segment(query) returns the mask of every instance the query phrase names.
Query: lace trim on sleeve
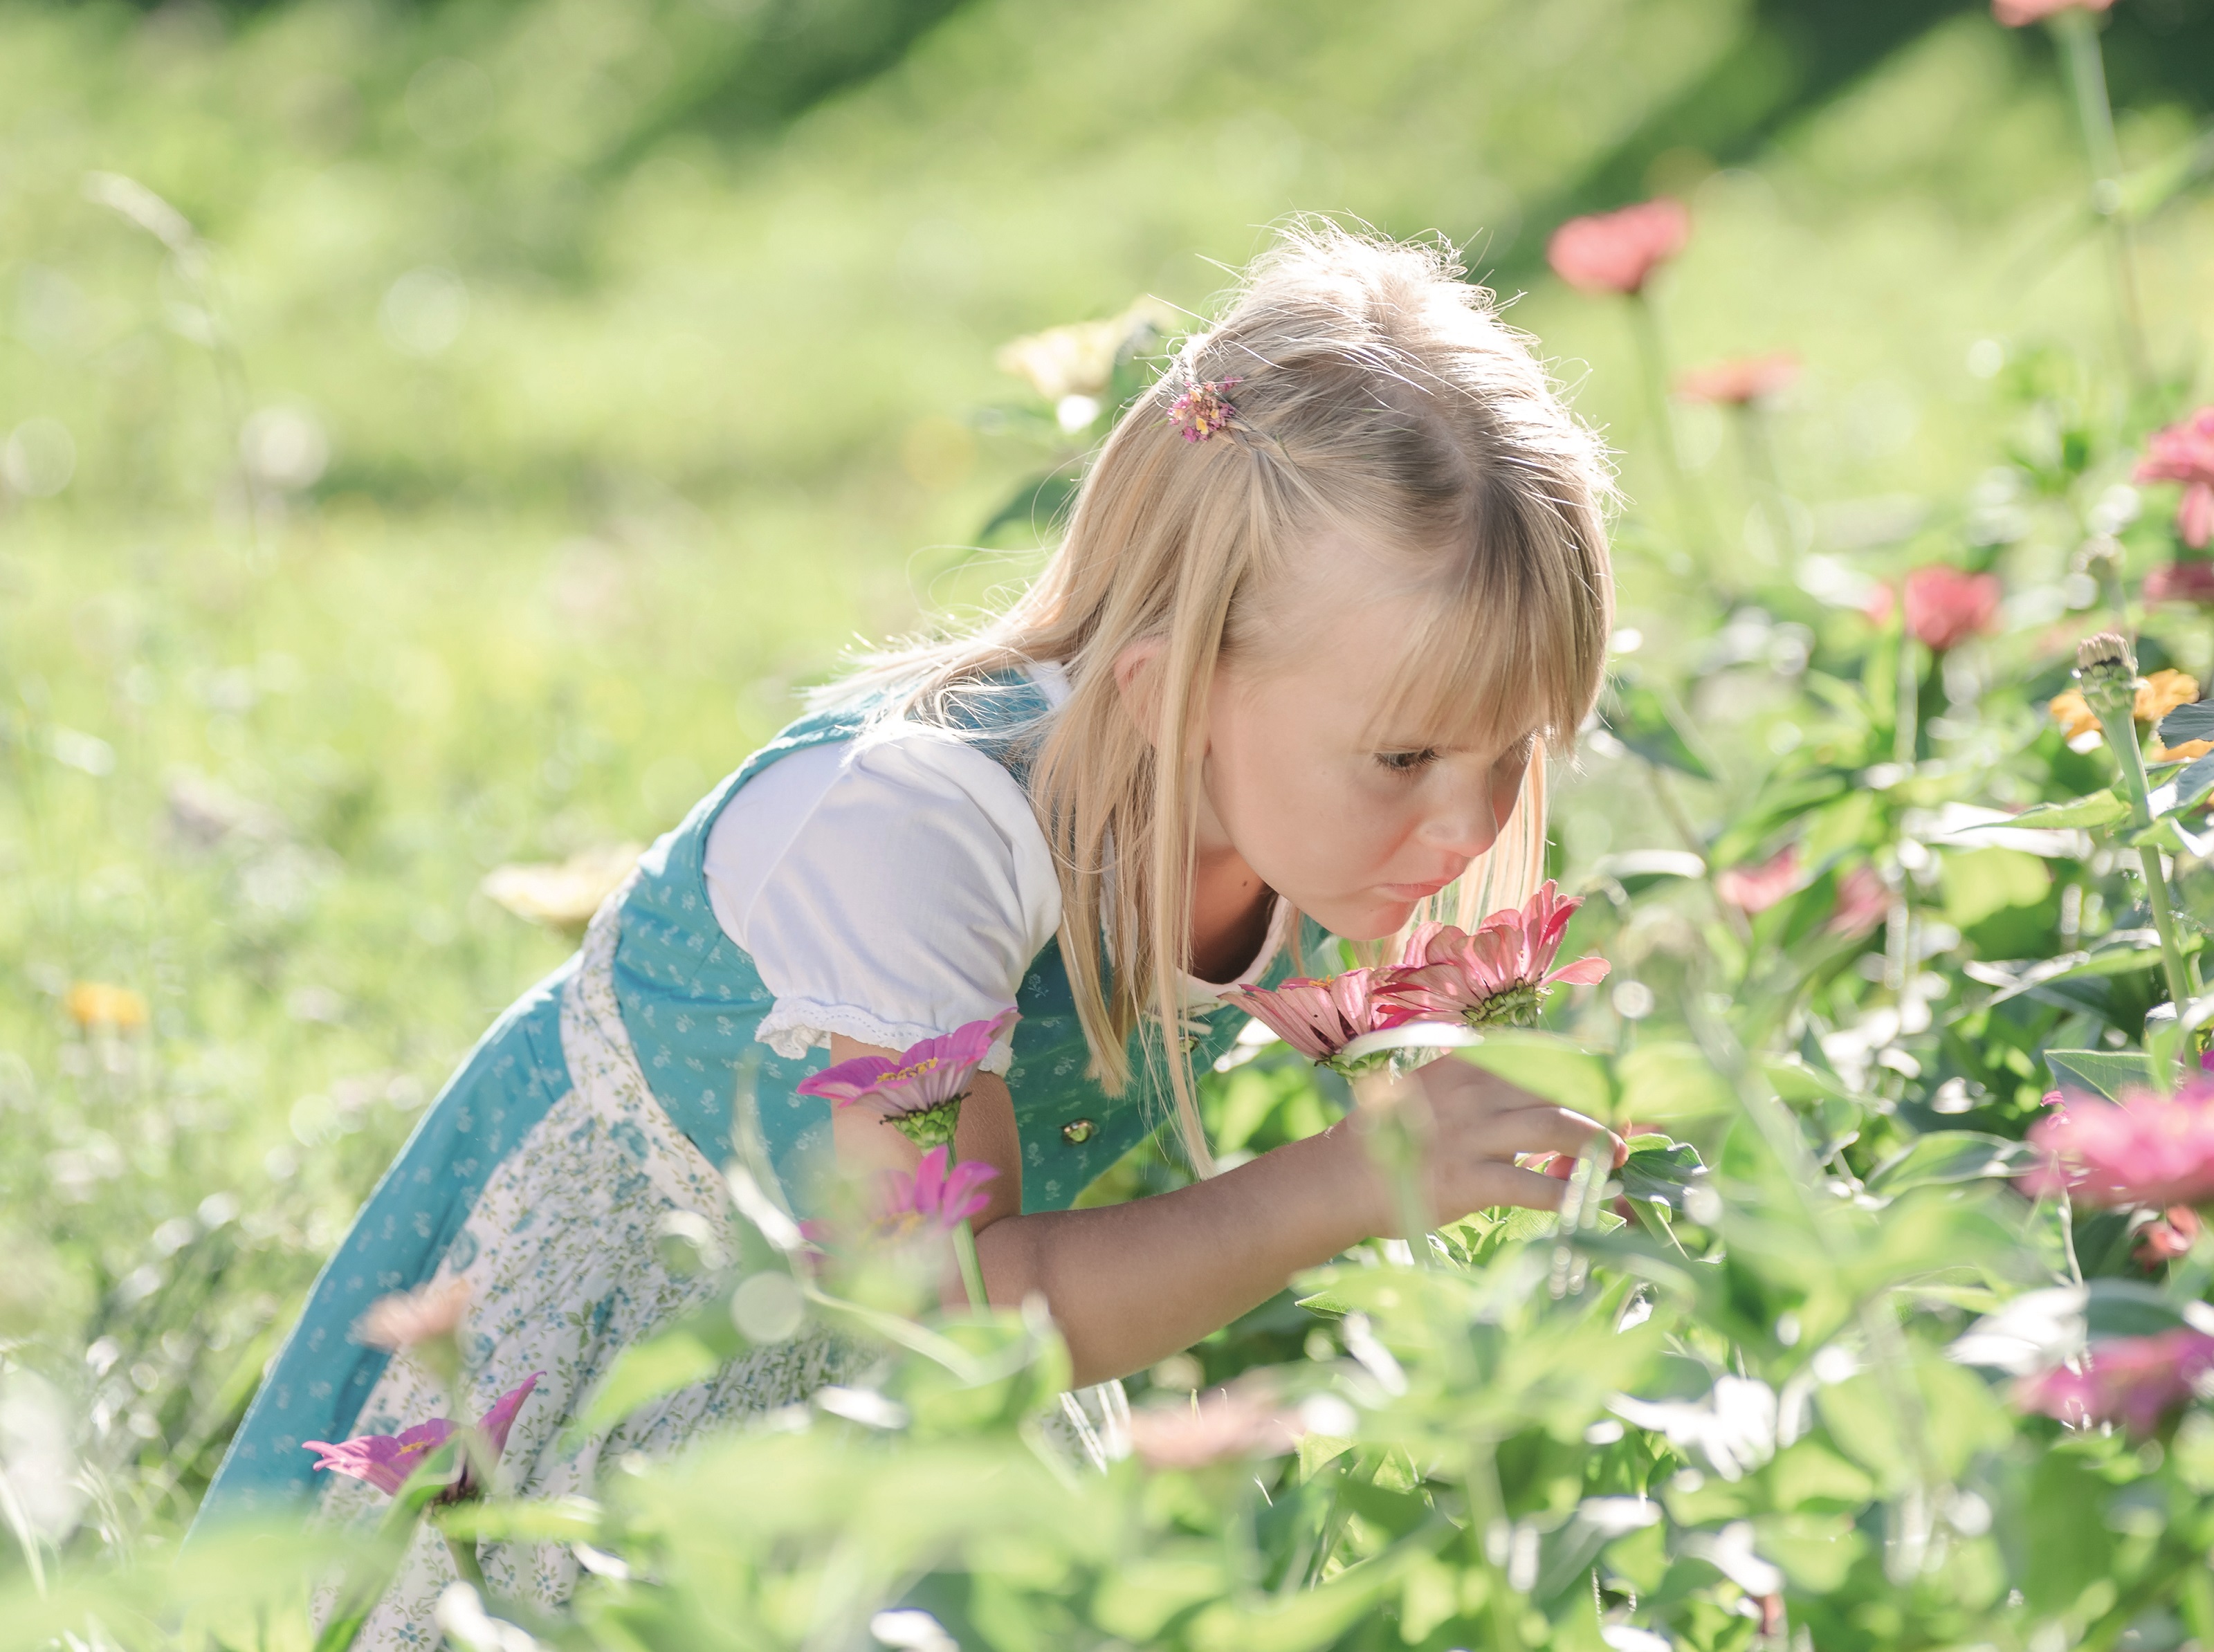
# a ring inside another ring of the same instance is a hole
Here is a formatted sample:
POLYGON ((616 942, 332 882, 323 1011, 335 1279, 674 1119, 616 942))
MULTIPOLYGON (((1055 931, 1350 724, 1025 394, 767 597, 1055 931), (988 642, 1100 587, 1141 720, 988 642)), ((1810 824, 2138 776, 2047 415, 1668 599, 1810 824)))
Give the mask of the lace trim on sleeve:
MULTIPOLYGON (((853 1006, 792 998, 778 999, 759 1024, 755 1037, 779 1055, 792 1060, 804 1059, 810 1049, 828 1047, 834 1033, 878 1047, 900 1050, 928 1038, 943 1036, 955 1029, 887 1021, 853 1006)), ((981 1065, 982 1071, 1004 1075, 1012 1065, 1012 1042, 1004 1039, 995 1044, 981 1065)))

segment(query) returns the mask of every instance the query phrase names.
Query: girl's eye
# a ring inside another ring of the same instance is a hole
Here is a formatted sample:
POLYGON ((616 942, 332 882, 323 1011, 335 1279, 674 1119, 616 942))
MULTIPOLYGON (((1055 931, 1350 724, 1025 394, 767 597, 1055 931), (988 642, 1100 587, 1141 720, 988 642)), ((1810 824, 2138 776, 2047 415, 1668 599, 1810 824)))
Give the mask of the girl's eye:
POLYGON ((1385 752, 1377 754, 1377 760, 1387 771, 1400 774, 1414 774, 1434 763, 1440 756, 1435 749, 1423 749, 1417 750, 1385 752))

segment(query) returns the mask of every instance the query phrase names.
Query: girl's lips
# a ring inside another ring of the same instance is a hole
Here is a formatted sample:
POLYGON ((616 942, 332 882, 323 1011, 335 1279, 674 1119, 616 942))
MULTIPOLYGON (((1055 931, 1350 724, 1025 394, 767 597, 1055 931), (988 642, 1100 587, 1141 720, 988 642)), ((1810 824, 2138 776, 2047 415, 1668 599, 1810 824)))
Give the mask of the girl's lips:
POLYGON ((1397 900, 1412 902, 1428 898, 1438 893, 1454 880, 1452 875, 1432 881, 1420 884, 1395 884, 1379 886, 1382 891, 1397 900))

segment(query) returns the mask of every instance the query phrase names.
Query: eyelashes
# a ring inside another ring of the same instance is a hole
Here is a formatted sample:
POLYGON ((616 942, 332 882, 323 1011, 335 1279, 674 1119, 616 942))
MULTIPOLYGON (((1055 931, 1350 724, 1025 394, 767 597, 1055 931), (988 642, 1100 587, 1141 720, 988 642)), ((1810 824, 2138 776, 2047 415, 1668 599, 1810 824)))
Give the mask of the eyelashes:
POLYGON ((1397 775, 1413 775, 1434 764, 1440 755, 1434 749, 1422 749, 1418 750, 1376 753, 1376 762, 1388 772, 1397 775))

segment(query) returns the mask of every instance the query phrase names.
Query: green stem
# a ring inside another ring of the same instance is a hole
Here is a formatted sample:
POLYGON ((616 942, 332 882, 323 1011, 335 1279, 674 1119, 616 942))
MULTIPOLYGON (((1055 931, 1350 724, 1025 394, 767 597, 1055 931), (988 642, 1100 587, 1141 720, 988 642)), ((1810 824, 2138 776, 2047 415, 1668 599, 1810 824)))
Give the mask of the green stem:
POLYGON ((1785 506, 1781 479, 1765 422, 1766 413, 1757 402, 1745 403, 1734 410, 1745 467, 1758 505, 1769 529, 1774 560, 1787 570, 1795 567, 1798 552, 1785 506))
POLYGON ((971 1223, 965 1218, 957 1223, 953 1233, 953 1243, 965 1290, 971 1307, 982 1312, 989 1306, 978 1259, 971 1223))
POLYGON ((1630 310, 1654 444, 1670 479, 1678 509, 1679 538, 1709 548, 1713 538, 1700 498, 1693 488, 1682 461, 1668 406, 1665 348, 1656 312, 1649 298, 1642 291, 1630 295, 1630 310))
POLYGON ((1490 1532, 1505 1527, 1513 1539, 1499 1481, 1493 1442, 1481 1436, 1471 1444, 1466 1472, 1470 1539, 1478 1561, 1489 1573, 1487 1604, 1493 1623, 1495 1644, 1505 1652, 1521 1652, 1526 1644, 1522 1635, 1516 1593, 1510 1585, 1506 1565, 1493 1563, 1489 1551, 1490 1532))
POLYGON ((2107 223, 2113 265, 2119 328, 2129 370, 2142 387, 2149 377, 2131 226, 2121 214, 2121 162, 2095 20, 2087 9, 2071 6, 2051 18, 2051 27, 2059 44, 2093 175, 2092 205, 2107 223))
MULTIPOLYGON (((2193 996, 2157 845, 2144 843, 2137 847, 2140 869, 2161 945, 2163 974, 2176 1014, 2181 1016, 2193 996)), ((2095 707, 2107 744, 2113 751, 2131 809, 2131 826, 2143 832, 2155 823, 2132 710, 2124 707, 2095 707)))

